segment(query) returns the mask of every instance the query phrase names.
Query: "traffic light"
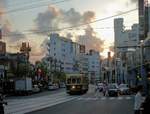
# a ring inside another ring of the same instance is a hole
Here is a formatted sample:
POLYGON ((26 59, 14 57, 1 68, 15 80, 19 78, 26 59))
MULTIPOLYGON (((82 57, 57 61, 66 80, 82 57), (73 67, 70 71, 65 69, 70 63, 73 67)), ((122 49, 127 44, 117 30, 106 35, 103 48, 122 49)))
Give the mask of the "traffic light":
POLYGON ((140 75, 138 73, 136 77, 138 80, 138 81, 142 81, 142 79, 140 75))
POLYGON ((150 72, 148 72, 148 77, 147 77, 149 81, 150 79, 150 72))

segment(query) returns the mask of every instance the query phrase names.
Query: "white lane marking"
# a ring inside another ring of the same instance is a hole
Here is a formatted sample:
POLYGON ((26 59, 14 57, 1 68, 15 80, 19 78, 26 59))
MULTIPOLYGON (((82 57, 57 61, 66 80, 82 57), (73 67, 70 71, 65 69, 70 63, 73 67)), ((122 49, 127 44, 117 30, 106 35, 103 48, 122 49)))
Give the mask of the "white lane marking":
POLYGON ((123 96, 121 96, 119 97, 80 97, 76 99, 79 100, 83 100, 87 101, 92 100, 129 100, 133 98, 129 96, 124 97, 126 96, 121 97, 123 96))
POLYGON ((31 106, 27 108, 27 107, 24 108, 20 110, 15 111, 17 110, 8 112, 5 114, 22 114, 30 112, 41 109, 49 107, 62 103, 75 99, 76 98, 69 98, 71 99, 66 98, 65 99, 59 100, 52 103, 51 102, 47 102, 47 103, 42 105, 41 103, 39 106, 31 106))
POLYGON ((83 100, 87 101, 94 100, 98 100, 100 98, 93 97, 89 97, 85 98, 81 97, 76 99, 79 100, 83 100))
POLYGON ((37 109, 37 110, 42 108, 43 106, 45 108, 47 106, 53 106, 53 104, 58 103, 56 104, 65 102, 75 99, 74 97, 72 98, 62 98, 52 102, 52 101, 38 103, 36 104, 29 105, 22 107, 23 106, 19 107, 19 105, 17 109, 12 108, 8 110, 6 110, 6 112, 7 114, 11 114, 15 113, 16 114, 18 111, 18 113, 23 112, 28 112, 35 111, 32 109, 37 109))
POLYGON ((53 104, 58 103, 56 104, 65 102, 75 99, 79 97, 69 96, 66 94, 65 94, 61 96, 58 93, 58 96, 54 95, 56 96, 51 96, 51 98, 48 94, 48 96, 44 96, 36 98, 34 98, 23 100, 24 99, 18 101, 20 102, 17 102, 17 100, 13 101, 15 100, 11 101, 10 105, 8 102, 8 106, 6 106, 5 110, 6 114, 13 114, 19 112, 19 114, 22 114, 21 111, 24 112, 24 110, 29 112, 33 110, 34 109, 41 109, 41 107, 45 107, 44 108, 47 106, 53 106, 53 104))
POLYGON ((56 94, 55 94, 44 96, 37 97, 33 98, 27 98, 21 99, 23 98, 19 99, 10 99, 6 100, 9 104, 10 105, 21 104, 19 103, 26 102, 31 102, 35 100, 37 101, 37 100, 49 98, 53 98, 53 96, 57 96, 68 95, 64 92, 56 94))
POLYGON ((128 96, 129 97, 125 97, 126 100, 130 100, 132 98, 128 96))
POLYGON ((118 97, 118 100, 123 100, 123 97, 118 97))
POLYGON ((103 98, 99 98, 102 100, 106 100, 106 97, 101 97, 103 98))
POLYGON ((108 99, 113 100, 115 99, 115 97, 111 97, 108 99))
POLYGON ((50 98, 45 98, 47 97, 43 98, 44 97, 40 98, 36 98, 28 99, 20 101, 17 102, 17 100, 14 102, 9 103, 8 101, 8 107, 17 107, 19 104, 19 106, 26 105, 31 105, 36 103, 41 102, 53 101, 63 97, 71 97, 69 96, 55 96, 54 98, 54 96, 50 98))

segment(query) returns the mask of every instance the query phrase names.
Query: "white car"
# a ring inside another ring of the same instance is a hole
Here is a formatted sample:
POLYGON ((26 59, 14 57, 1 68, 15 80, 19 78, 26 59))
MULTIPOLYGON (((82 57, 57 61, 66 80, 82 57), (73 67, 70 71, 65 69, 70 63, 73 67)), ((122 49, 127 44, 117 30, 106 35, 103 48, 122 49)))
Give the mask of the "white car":
POLYGON ((38 85, 33 85, 32 92, 35 93, 40 92, 40 87, 39 89, 38 85))
POLYGON ((59 88, 58 84, 49 84, 48 86, 48 90, 55 90, 59 88))
POLYGON ((130 92, 129 88, 127 84, 120 84, 119 87, 119 93, 123 95, 124 94, 130 94, 130 92))
POLYGON ((109 84, 108 87, 108 95, 111 96, 118 96, 118 89, 119 91, 118 86, 116 83, 111 83, 113 84, 109 84))

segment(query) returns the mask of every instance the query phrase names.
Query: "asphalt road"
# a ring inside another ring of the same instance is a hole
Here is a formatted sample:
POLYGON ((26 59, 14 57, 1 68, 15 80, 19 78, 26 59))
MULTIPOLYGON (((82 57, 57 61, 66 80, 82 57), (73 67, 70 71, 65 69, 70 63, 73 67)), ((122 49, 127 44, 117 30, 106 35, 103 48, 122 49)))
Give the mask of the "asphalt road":
POLYGON ((5 106, 5 113, 8 114, 23 114, 29 112, 30 112, 41 109, 48 107, 54 106, 54 105, 69 101, 73 100, 74 99, 78 97, 74 96, 70 96, 67 94, 66 93, 65 89, 57 89, 59 90, 51 91, 46 91, 41 93, 35 94, 28 96, 15 96, 7 98, 6 99, 6 100, 8 104, 9 105, 5 106))
POLYGON ((80 96, 70 101, 63 103, 58 104, 50 107, 39 110, 29 113, 27 114, 133 114, 133 96, 128 96, 110 97, 104 97, 100 95, 99 97, 95 96, 95 93, 88 93, 88 94, 80 96))
POLYGON ((9 96, 5 99, 17 99, 15 98, 19 99, 23 99, 34 98, 38 97, 45 96, 58 93, 66 91, 65 90, 65 88, 61 88, 56 90, 50 90, 52 91, 48 90, 42 92, 34 93, 30 95, 26 96, 25 95, 23 96, 24 95, 20 96, 9 96))
POLYGON ((25 114, 23 113, 30 114, 133 114, 133 96, 129 96, 109 97, 105 97, 101 94, 97 93, 97 95, 94 91, 94 86, 92 86, 91 84, 90 89, 87 94, 81 95, 67 95, 65 89, 61 89, 54 91, 47 91, 29 96, 16 96, 7 98, 8 105, 6 106, 5 107, 5 113, 8 114, 25 114))

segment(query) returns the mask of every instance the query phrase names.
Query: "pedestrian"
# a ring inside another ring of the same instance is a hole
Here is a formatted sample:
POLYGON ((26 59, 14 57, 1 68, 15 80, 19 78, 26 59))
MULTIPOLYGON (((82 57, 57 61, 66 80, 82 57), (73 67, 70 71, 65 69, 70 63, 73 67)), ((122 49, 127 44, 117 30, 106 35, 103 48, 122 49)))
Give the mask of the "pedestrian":
POLYGON ((4 114, 4 110, 3 101, 2 94, 0 94, 0 114, 4 114))
POLYGON ((108 92, 108 84, 106 83, 104 83, 103 90, 103 96, 107 96, 108 92))
POLYGON ((95 96, 98 97, 99 95, 99 91, 98 84, 96 82, 95 89, 95 96))
POLYGON ((150 104, 150 95, 148 95, 145 100, 143 104, 143 107, 144 111, 143 109, 143 114, 150 114, 150 106, 149 108, 150 104))
POLYGON ((137 88, 137 92, 135 96, 134 107, 134 114, 140 114, 141 109, 140 111, 143 101, 142 94, 143 86, 139 85, 137 88))

